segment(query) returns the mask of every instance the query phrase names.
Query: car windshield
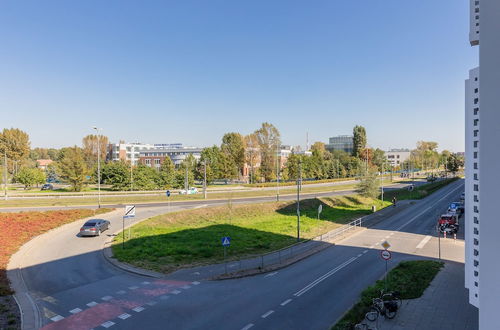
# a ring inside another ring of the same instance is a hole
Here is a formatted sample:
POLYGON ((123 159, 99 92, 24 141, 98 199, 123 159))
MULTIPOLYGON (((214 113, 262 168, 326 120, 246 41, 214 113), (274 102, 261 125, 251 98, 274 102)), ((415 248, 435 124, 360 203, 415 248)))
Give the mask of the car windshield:
POLYGON ((93 221, 89 222, 87 222, 83 225, 86 226, 95 226, 97 222, 93 221))

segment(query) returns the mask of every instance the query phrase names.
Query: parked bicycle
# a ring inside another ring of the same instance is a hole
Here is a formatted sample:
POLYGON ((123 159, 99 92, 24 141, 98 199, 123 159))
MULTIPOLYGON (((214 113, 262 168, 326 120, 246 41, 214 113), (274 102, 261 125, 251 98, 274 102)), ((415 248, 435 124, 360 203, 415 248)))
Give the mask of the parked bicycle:
POLYGON ((389 319, 393 319, 396 315, 398 308, 398 303, 393 300, 389 300, 385 301, 381 298, 373 298, 373 304, 369 311, 365 316, 367 320, 372 322, 378 319, 379 315, 383 315, 385 317, 389 319))
POLYGON ((354 326, 354 330, 377 330, 377 328, 373 326, 374 327, 367 325, 369 324, 363 323, 359 323, 354 326))
POLYGON ((402 301, 400 293, 397 291, 390 291, 386 293, 382 290, 380 292, 380 297, 384 302, 388 301, 392 301, 396 302, 398 309, 402 306, 402 301))

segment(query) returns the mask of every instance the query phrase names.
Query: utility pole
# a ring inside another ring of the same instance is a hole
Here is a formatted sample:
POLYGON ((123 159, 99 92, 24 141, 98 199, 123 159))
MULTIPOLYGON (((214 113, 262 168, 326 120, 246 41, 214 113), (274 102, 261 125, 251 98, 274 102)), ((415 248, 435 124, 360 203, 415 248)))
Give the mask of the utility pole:
POLYGON ((188 193, 188 166, 186 162, 185 169, 185 186, 186 196, 188 193))
POLYGON ((100 174, 100 145, 99 128, 98 128, 94 126, 93 128, 96 130, 97 134, 97 154, 98 176, 97 180, 98 188, 98 208, 102 207, 101 206, 100 186, 101 177, 100 174))
POLYGON ((203 189, 204 199, 208 198, 207 197, 207 170, 206 165, 207 167, 206 160, 203 161, 204 169, 204 180, 203 189))
POLYGON ((276 150, 277 154, 276 159, 276 169, 277 187, 277 201, 279 201, 279 180, 280 162, 279 145, 277 142, 276 150))
POLYGON ((301 160, 299 160, 299 171, 297 179, 297 242, 301 241, 300 240, 300 196, 301 176, 301 160))
POLYGON ((130 164, 130 191, 133 191, 133 162, 131 159, 130 164))

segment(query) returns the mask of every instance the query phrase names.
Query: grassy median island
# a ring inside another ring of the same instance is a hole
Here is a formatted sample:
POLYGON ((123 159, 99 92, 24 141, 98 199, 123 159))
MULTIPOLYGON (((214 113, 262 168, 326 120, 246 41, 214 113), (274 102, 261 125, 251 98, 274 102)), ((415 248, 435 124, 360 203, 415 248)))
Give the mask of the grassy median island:
POLYGON ((454 182, 460 178, 456 177, 440 180, 430 183, 423 184, 414 188, 412 192, 405 188, 394 190, 388 190, 384 192, 384 199, 391 201, 395 195, 398 200, 421 199, 450 184, 454 182))
MULTIPOLYGON (((118 235, 115 239, 113 247, 114 254, 117 259, 143 268, 166 272, 185 266, 215 263, 223 260, 223 249, 221 245, 221 237, 231 236, 231 245, 227 250, 228 258, 237 259, 275 250, 294 244, 296 241, 297 221, 295 202, 273 202, 259 204, 241 205, 227 205, 218 207, 189 210, 156 216, 132 227, 131 239, 126 236, 125 249, 121 247, 122 236, 118 235)), ((376 205, 378 210, 389 203, 357 196, 341 196, 328 198, 301 200, 301 239, 309 239, 340 226, 356 218, 371 213, 371 205, 376 205), (320 220, 317 219, 317 210, 320 203, 324 205, 320 220)))
MULTIPOLYGON (((419 260, 415 261, 404 261, 400 263, 388 273, 388 291, 399 291, 403 300, 408 299, 413 299, 421 297, 425 290, 443 266, 443 262, 428 260, 419 260)), ((372 299, 380 296, 380 291, 384 289, 384 280, 378 280, 374 285, 369 287, 362 292, 360 299, 332 328, 332 330, 347 330, 353 329, 356 324, 362 322, 372 303, 372 299)))

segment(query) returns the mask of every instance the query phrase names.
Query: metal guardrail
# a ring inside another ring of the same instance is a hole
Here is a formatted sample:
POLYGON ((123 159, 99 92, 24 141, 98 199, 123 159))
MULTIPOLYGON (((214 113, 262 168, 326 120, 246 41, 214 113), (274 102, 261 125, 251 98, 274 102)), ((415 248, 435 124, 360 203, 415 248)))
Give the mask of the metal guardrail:
POLYGON ((324 243, 343 236, 347 233, 353 231, 362 226, 364 217, 362 217, 329 232, 320 235, 310 240, 299 242, 287 247, 271 252, 255 256, 252 258, 233 261, 229 261, 224 264, 226 273, 256 269, 262 269, 266 267, 278 265, 286 262, 294 258, 299 254, 308 252, 319 247, 324 243))

